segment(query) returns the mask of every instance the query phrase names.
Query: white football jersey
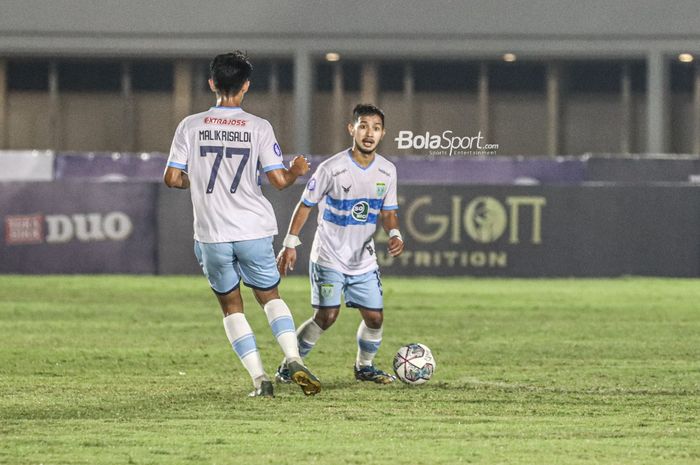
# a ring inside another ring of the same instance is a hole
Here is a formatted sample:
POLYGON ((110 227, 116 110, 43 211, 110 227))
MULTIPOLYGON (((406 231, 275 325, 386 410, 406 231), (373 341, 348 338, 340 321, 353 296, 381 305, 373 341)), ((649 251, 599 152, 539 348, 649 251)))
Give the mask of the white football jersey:
POLYGON ((260 185, 260 173, 284 168, 281 150, 276 140, 272 127, 268 121, 244 111, 239 107, 212 107, 207 111, 189 116, 180 123, 175 133, 167 165, 188 172, 194 216, 194 239, 206 243, 230 242, 262 238, 277 234, 277 225, 272 206, 262 193, 260 185))
POLYGON ((398 209, 396 168, 390 161, 378 154, 368 168, 363 168, 354 161, 351 151, 348 149, 333 156, 320 164, 304 190, 301 200, 307 206, 319 205, 318 224, 311 251, 311 260, 325 267, 333 269, 349 275, 359 275, 377 268, 376 252, 373 239, 380 211, 398 209))

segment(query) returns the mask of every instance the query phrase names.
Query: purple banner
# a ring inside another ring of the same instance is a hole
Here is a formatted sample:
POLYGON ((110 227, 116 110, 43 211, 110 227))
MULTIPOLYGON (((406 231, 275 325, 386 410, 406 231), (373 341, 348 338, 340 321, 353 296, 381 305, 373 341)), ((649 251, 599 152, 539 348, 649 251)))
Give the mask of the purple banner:
POLYGON ((161 181, 168 157, 168 155, 161 153, 101 153, 89 152, 87 153, 57 153, 55 163, 55 179, 59 180, 64 179, 89 178, 96 181, 161 181))
MULTIPOLYGON (((524 184, 578 184, 586 179, 586 165, 584 161, 574 157, 543 158, 501 157, 460 157, 407 155, 388 157, 397 167, 399 177, 401 184, 492 184, 501 185, 524 184)), ((167 162, 167 155, 162 153, 59 153, 56 157, 55 175, 57 179, 88 178, 101 181, 117 181, 136 180, 160 182, 167 162)), ((313 170, 329 156, 316 155, 309 157, 313 170)), ((284 157, 288 163, 294 155, 288 155, 284 157)), ((264 183, 266 178, 262 176, 264 183)))
MULTIPOLYGON (((437 156, 405 155, 387 157, 396 165, 400 183, 404 185, 416 184, 449 185, 577 185, 587 182, 612 182, 635 183, 662 182, 692 182, 700 176, 700 156, 651 156, 642 158, 633 156, 562 157, 472 156, 437 156)), ((168 155, 161 153, 58 153, 55 160, 55 179, 88 179, 100 181, 124 181, 133 180, 161 182, 168 155)), ((309 157, 313 171, 329 156, 315 155, 309 157)), ((294 155, 285 155, 285 159, 288 163, 294 155)), ((263 182, 267 182, 266 176, 262 176, 263 182)), ((308 179, 308 174, 301 182, 308 179)))
POLYGON ((506 185, 567 184, 571 185, 580 183, 585 179, 586 165, 579 159, 571 157, 543 158, 531 158, 496 156, 486 157, 456 157, 401 156, 399 157, 388 157, 397 167, 399 181, 403 184, 437 184, 446 185, 475 184, 506 185))
POLYGON ((0 183, 0 219, 2 227, 0 246, 0 273, 154 273, 156 269, 156 219, 157 187, 151 183, 117 183, 53 182, 49 183, 0 183))

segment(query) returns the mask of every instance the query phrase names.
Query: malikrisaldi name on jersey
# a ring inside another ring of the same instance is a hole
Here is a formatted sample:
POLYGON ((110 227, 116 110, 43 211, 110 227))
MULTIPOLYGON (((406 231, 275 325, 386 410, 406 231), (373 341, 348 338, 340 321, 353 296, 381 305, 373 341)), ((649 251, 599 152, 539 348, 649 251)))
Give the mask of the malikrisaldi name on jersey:
POLYGON ((234 142, 251 142, 251 136, 250 132, 231 131, 219 130, 212 130, 208 129, 198 131, 198 137, 199 141, 211 141, 234 142))

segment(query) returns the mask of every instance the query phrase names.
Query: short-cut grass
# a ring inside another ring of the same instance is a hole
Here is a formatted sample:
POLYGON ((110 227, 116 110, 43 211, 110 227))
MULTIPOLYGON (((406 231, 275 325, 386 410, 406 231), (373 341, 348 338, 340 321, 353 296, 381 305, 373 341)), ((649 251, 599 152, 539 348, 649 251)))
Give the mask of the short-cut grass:
MULTIPOLYGON (((698 464, 700 456, 700 280, 635 278, 584 280, 565 279, 545 280, 385 278, 385 339, 375 362, 388 371, 395 349, 414 340, 431 346, 438 364, 435 378, 421 387, 398 384, 383 386, 355 382, 352 373, 359 313, 344 307, 335 326, 325 333, 307 361, 323 382, 323 392, 307 399, 296 386, 277 385, 275 399, 246 398, 252 384, 226 340, 217 303, 203 277, 99 276, 0 276, 0 464, 398 464, 514 463, 519 464, 698 464)), ((245 288, 247 314, 270 375, 282 358, 263 314, 245 288)), ((280 289, 298 324, 310 316, 308 281, 301 277, 286 278, 280 289)))

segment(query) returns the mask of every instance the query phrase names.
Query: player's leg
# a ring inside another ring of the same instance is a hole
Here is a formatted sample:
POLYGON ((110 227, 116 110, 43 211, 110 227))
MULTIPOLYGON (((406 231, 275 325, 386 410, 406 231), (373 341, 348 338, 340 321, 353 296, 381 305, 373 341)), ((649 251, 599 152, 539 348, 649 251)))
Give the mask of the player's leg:
POLYGON ((256 299, 263 308, 273 333, 286 357, 292 360, 301 361, 298 351, 295 333, 295 327, 291 313, 287 305, 280 297, 278 290, 278 285, 280 281, 280 276, 277 270, 272 245, 272 237, 259 239, 235 242, 234 247, 243 283, 252 289, 256 299))
POLYGON ((297 338, 300 355, 304 358, 308 355, 315 346, 317 342, 325 331, 335 322, 339 314, 340 306, 319 306, 314 309, 313 316, 304 322, 298 327, 297 334, 297 338))
POLYGON ((321 336, 336 320, 340 312, 341 294, 345 278, 342 273, 322 266, 310 261, 309 268, 309 275, 311 291, 311 304, 314 309, 313 316, 300 325, 297 336, 301 356, 306 357, 315 346, 321 336))
POLYGON ((223 323, 227 337, 233 349, 252 378, 255 389, 251 395, 273 396, 272 386, 264 370, 253 332, 243 313, 243 304, 240 292, 240 279, 235 268, 235 259, 233 255, 231 243, 225 243, 207 244, 195 242, 195 254, 209 283, 219 302, 224 315, 223 323))
POLYGON ((305 395, 314 395, 321 391, 321 385, 318 379, 305 365, 300 356, 295 328, 291 312, 285 302, 280 298, 277 287, 273 289, 253 289, 256 298, 263 307, 273 334, 283 351, 286 360, 282 365, 286 371, 289 382, 293 382, 300 386, 305 395))
POLYGON ((289 360, 289 366, 292 380, 299 384, 306 395, 313 395, 320 391, 320 381, 305 367, 300 355, 297 343, 296 331, 291 311, 279 294, 278 287, 280 276, 276 266, 274 251, 272 247, 272 237, 253 240, 235 242, 234 247, 243 283, 247 286, 252 288, 255 296, 265 312, 273 334, 284 353, 285 359, 289 360))
MULTIPOLYGON (((315 308, 313 316, 308 321, 313 323, 322 331, 329 329, 337 319, 340 311, 340 306, 324 307, 320 307, 315 308)), ((306 354, 302 354, 303 358, 306 354)))
POLYGON ((357 333, 357 341, 358 347, 354 371, 356 379, 360 381, 370 381, 382 384, 389 384, 395 380, 393 376, 375 367, 373 361, 381 345, 383 329, 383 294, 378 270, 361 275, 349 277, 345 292, 346 306, 358 308, 362 317, 357 333))
MULTIPOLYGON (((300 356, 304 358, 310 353, 323 333, 334 323, 338 315, 340 307, 340 296, 344 278, 342 273, 337 272, 310 262, 309 267, 309 273, 311 289, 311 301, 314 312, 313 316, 299 325, 296 334, 300 356)), ((284 359, 278 368, 275 378, 279 382, 287 383, 291 382, 291 376, 284 359)))

